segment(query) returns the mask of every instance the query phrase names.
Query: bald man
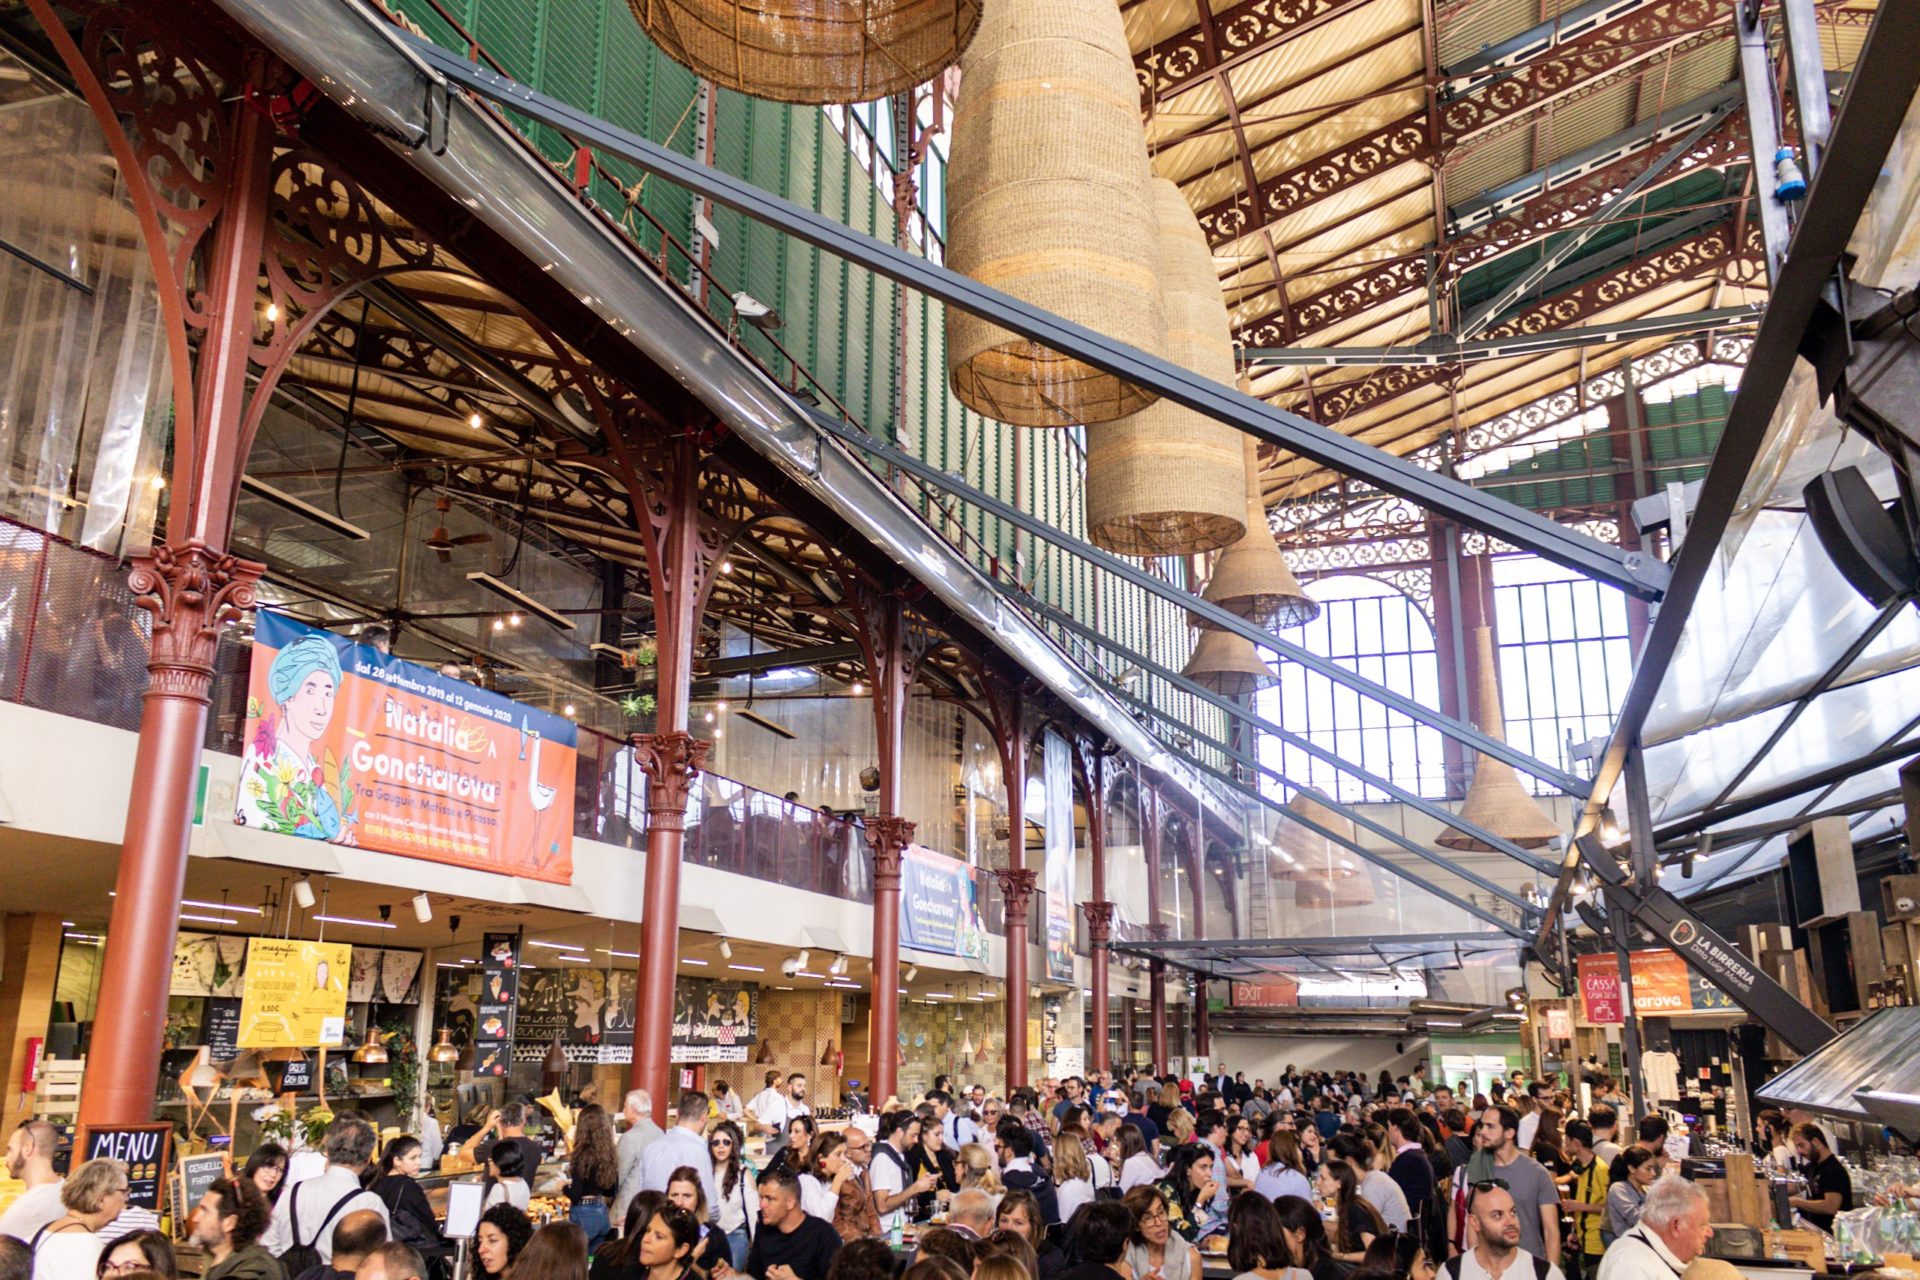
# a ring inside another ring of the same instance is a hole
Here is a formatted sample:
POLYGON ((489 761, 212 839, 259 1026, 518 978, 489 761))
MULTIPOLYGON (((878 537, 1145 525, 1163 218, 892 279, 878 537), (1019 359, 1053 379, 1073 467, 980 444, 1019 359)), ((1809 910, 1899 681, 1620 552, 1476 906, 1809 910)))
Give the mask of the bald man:
POLYGON ((59 1194, 64 1181, 54 1170, 52 1160, 58 1149, 59 1135, 54 1126, 46 1121, 29 1120, 20 1124, 11 1136, 6 1149, 5 1162, 8 1173, 25 1184, 27 1190, 17 1197, 0 1218, 0 1233, 25 1242, 33 1240, 39 1231, 65 1215, 59 1194))
POLYGON ((369 1209, 350 1212, 342 1216, 334 1226, 331 1236, 332 1259, 317 1264, 291 1280, 355 1280, 363 1262, 376 1250, 388 1242, 388 1221, 379 1213, 369 1209))

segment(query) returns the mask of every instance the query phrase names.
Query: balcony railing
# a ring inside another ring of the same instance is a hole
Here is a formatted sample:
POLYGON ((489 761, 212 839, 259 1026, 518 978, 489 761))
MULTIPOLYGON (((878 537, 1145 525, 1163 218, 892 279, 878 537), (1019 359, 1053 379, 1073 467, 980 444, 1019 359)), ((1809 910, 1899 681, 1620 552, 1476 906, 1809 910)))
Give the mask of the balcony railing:
MULTIPOLYGON (((150 641, 150 615, 137 608, 119 561, 39 530, 0 518, 0 699, 130 731, 138 731, 150 641)), ((687 862, 855 902, 872 903, 873 890, 870 858, 860 823, 797 804, 719 775, 703 773, 690 800, 683 857, 687 862)), ((580 736, 575 789, 575 836, 627 848, 643 849, 646 835, 646 780, 627 743, 583 726, 580 736)), ((236 633, 220 640, 204 747, 236 756, 243 753, 250 646, 236 633)), ((1003 906, 991 876, 976 867, 973 872, 988 929, 1004 934, 1003 906)))

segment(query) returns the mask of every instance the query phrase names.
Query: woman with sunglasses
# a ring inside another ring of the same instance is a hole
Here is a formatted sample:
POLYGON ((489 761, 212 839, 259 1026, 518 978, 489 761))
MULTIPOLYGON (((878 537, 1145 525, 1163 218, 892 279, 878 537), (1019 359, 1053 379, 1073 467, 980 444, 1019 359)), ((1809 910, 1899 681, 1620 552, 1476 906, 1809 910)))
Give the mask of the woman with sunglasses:
POLYGON ((744 1155, 744 1136, 738 1124, 731 1120, 722 1120, 708 1137, 709 1153, 713 1162, 714 1181, 719 1198, 718 1221, 731 1255, 731 1266, 743 1271, 753 1234, 757 1230, 760 1212, 756 1170, 744 1155))

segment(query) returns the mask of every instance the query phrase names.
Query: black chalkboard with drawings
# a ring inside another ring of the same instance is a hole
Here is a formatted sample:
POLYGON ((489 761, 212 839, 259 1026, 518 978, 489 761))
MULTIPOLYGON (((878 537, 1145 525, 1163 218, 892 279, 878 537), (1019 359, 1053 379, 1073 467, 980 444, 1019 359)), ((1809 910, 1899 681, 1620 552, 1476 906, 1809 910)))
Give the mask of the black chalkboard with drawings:
POLYGON ((161 1213, 163 1184, 168 1170, 172 1124, 158 1123, 89 1128, 84 1131, 80 1145, 84 1160, 111 1158, 125 1162, 128 1168, 129 1190, 128 1205, 161 1213))
POLYGON ((238 1038, 240 1027, 241 999, 219 997, 208 999, 203 1026, 202 1041, 208 1048, 210 1061, 216 1064, 224 1064, 232 1061, 239 1056, 238 1038))

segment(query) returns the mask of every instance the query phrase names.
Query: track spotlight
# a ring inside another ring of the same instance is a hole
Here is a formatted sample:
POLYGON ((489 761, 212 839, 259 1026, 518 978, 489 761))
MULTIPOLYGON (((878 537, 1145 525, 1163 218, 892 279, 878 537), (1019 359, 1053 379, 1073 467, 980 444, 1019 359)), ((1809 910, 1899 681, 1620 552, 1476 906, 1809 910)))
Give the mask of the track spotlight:
POLYGON ((294 882, 292 892, 295 901, 302 910, 310 910, 314 907, 316 900, 315 892, 310 878, 304 877, 294 882))
POLYGON ((734 953, 730 941, 723 936, 719 941, 718 947, 721 957, 726 960, 731 960, 734 953))
POLYGON ((829 967, 829 973, 836 977, 842 976, 847 972, 848 964, 847 957, 843 954, 838 954, 829 967))
POLYGON ((909 965, 905 973, 905 980, 910 983, 917 979, 918 972, 917 965, 909 965))
POLYGON ((427 893, 421 892, 412 898, 412 906, 417 921, 422 924, 430 922, 433 918, 433 913, 431 899, 427 893))

